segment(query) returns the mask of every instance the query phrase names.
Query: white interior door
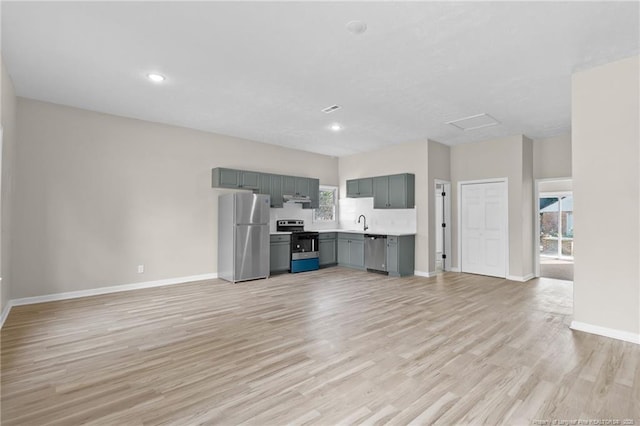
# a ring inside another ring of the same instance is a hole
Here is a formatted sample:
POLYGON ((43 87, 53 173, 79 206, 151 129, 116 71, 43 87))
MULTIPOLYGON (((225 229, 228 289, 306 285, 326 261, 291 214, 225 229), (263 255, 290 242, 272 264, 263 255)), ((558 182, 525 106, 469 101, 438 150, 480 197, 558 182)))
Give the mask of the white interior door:
POLYGON ((489 183, 473 183, 461 185, 461 272, 472 273, 506 278, 506 264, 507 230, 506 205, 507 187, 505 182, 493 182, 489 183))

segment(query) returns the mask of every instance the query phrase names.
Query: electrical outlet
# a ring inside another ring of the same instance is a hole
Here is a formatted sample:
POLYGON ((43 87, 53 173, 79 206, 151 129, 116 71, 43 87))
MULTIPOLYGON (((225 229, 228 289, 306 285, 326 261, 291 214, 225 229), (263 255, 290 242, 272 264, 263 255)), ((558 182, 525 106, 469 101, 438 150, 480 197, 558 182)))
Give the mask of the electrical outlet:
POLYGON ((144 272, 144 265, 138 265, 137 270, 139 274, 145 273, 144 272))

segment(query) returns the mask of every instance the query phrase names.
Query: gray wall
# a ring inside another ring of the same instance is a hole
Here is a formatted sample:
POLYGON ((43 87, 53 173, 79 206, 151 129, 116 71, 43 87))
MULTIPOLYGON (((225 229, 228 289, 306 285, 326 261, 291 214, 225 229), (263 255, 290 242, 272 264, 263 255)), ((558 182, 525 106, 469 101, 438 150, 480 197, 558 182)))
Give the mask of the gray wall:
POLYGON ((415 270, 424 273, 429 272, 429 222, 427 214, 428 210, 428 178, 427 173, 428 153, 428 143, 426 140, 417 142, 394 145, 378 150, 339 158, 340 193, 342 198, 346 193, 346 180, 354 178, 367 177, 401 173, 415 173, 415 202, 417 217, 416 225, 415 270))
POLYGON ((575 242, 574 289, 574 321, 635 334, 637 339, 640 332, 640 156, 639 60, 637 56, 574 74, 572 80, 573 181, 575 242))
POLYGON ((533 143, 533 174, 535 179, 543 179, 563 177, 572 177, 572 147, 571 134, 567 133, 555 137, 544 139, 536 139, 533 143))
POLYGON ((524 163, 533 161, 531 141, 522 135, 518 135, 497 140, 453 146, 451 150, 452 214, 454 225, 452 233, 452 267, 460 267, 458 256, 458 183, 462 181, 502 178, 508 178, 508 222, 509 255, 508 274, 515 277, 524 277, 533 272, 533 255, 528 254, 532 253, 533 239, 533 201, 532 166, 524 163), (528 209, 532 211, 528 214, 524 211, 528 209))
MULTIPOLYGON (((451 159, 450 155, 451 151, 450 147, 431 140, 428 143, 428 215, 430 226, 428 227, 429 241, 428 251, 429 255, 428 272, 435 272, 436 235, 435 234, 437 225, 435 222, 435 180, 438 179, 446 181, 451 181, 451 176, 450 169, 451 159)), ((446 250, 450 251, 449 246, 446 250)))
POLYGON ((219 135, 98 113, 26 99, 18 98, 17 122, 20 139, 17 168, 13 255, 14 282, 12 298, 17 298, 217 272, 217 197, 222 192, 211 188, 211 167, 222 166, 319 178, 322 184, 338 185, 338 162, 336 158, 219 135), (137 274, 137 264, 145 264, 145 274, 137 274))
POLYGON ((12 81, 0 57, 1 78, 0 93, 0 120, 3 130, 3 139, 1 173, 1 206, 0 213, 1 217, 0 240, 0 275, 3 279, 0 283, 0 312, 3 312, 7 303, 13 296, 11 290, 12 282, 11 255, 10 244, 12 237, 12 214, 14 194, 14 182, 16 147, 17 142, 16 129, 16 97, 12 81))

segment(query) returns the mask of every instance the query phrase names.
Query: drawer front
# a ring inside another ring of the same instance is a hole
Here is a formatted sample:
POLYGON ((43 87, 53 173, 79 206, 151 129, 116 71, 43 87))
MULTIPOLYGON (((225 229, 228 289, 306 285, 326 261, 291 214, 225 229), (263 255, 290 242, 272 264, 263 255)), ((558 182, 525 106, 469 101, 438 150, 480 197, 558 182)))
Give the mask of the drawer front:
POLYGON ((290 242, 290 235, 270 235, 270 242, 290 242))
POLYGON ((364 241, 364 234, 354 233, 338 233, 338 238, 359 241, 364 241))
POLYGON ((335 232, 331 232, 327 233, 319 233, 319 240, 323 240, 336 239, 337 237, 337 233, 335 232))

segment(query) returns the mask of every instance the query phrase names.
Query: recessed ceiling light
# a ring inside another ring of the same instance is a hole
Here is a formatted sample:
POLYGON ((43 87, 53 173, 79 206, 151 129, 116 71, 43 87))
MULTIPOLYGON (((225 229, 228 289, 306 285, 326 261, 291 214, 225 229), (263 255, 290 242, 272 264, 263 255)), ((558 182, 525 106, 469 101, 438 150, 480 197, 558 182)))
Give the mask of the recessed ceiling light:
POLYGON ((149 73, 148 75, 147 73, 147 78, 153 82, 158 83, 159 83, 165 80, 165 78, 163 75, 155 73, 149 73))
POLYGON ((348 22, 346 26, 347 30, 353 34, 358 35, 362 34, 363 33, 367 30, 367 26, 365 22, 357 20, 353 20, 353 21, 348 22))
POLYGON ((343 129, 343 127, 338 123, 333 123, 330 127, 331 130, 335 132, 337 132, 343 129))

